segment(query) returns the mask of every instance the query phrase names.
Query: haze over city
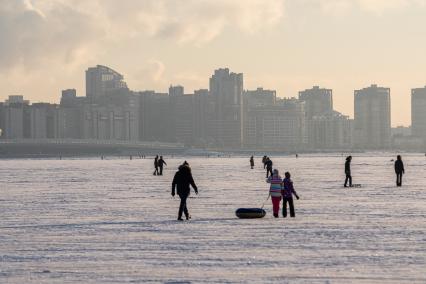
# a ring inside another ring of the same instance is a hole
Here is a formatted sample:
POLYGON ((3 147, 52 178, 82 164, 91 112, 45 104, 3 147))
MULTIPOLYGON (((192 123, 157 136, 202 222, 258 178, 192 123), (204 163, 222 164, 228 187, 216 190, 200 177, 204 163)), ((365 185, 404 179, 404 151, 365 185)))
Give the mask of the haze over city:
POLYGON ((122 72, 131 90, 152 90, 167 92, 169 85, 183 85, 187 92, 208 87, 212 71, 223 66, 244 74, 244 89, 254 89, 260 86, 277 91, 277 97, 297 97, 298 92, 316 85, 333 90, 333 109, 353 117, 353 91, 374 84, 391 89, 392 126, 411 124, 410 98, 411 89, 425 87, 426 81, 424 74, 426 40, 424 36, 426 29, 426 1, 418 0, 375 0, 281 1, 277 0, 229 1, 69 1, 65 0, 51 1, 13 1, 1 0, 0 7, 0 101, 4 101, 10 95, 21 95, 33 102, 59 102, 61 89, 76 88, 78 95, 85 95, 84 72, 89 66, 104 64, 122 72))

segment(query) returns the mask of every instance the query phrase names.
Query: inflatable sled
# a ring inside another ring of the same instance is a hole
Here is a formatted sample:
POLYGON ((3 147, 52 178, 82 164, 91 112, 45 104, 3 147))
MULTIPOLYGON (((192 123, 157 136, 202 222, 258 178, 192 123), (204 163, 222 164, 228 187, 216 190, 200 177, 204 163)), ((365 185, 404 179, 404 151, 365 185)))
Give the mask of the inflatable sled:
POLYGON ((249 218, 263 218, 266 214, 265 210, 264 210, 260 208, 238 208, 235 213, 238 218, 248 219, 249 218))

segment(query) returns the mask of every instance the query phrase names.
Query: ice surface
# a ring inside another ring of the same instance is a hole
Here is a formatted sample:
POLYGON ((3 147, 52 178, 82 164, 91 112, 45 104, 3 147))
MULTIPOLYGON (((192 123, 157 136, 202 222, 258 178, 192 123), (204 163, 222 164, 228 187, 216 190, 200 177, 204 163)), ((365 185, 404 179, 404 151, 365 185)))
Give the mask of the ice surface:
POLYGON ((302 199, 295 201, 296 219, 272 218, 270 200, 264 205, 268 215, 263 219, 241 220, 236 218, 234 212, 238 207, 260 207, 268 194, 268 186, 265 182, 265 173, 257 156, 255 170, 250 170, 248 157, 216 158, 191 157, 179 158, 164 157, 168 164, 163 177, 153 176, 152 159, 6 160, 0 161, 0 283, 133 283, 137 282, 200 283, 248 282, 256 283, 426 283, 426 156, 419 154, 403 154, 406 171, 401 189, 396 187, 391 153, 354 155, 352 166, 354 182, 362 184, 362 188, 343 188, 344 172, 344 157, 340 155, 309 155, 272 157, 275 168, 291 172, 295 188, 302 199), (189 199, 189 209, 193 219, 188 222, 176 222, 179 201, 170 197, 171 181, 176 168, 186 158, 192 166, 194 178, 199 187, 200 194, 189 199))

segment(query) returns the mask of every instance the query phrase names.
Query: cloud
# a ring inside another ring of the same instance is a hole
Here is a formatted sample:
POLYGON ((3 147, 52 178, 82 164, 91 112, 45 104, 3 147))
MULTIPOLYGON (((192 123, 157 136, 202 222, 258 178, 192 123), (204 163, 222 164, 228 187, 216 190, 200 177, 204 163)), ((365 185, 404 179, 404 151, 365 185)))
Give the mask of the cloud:
POLYGON ((41 9, 28 0, 16 0, 12 1, 4 0, 0 0, 0 71, 18 66, 24 66, 29 68, 40 67, 50 61, 60 60, 62 62, 73 62, 75 55, 81 52, 81 48, 85 43, 90 41, 93 36, 101 32, 96 26, 92 18, 73 9, 69 6, 63 5, 58 2, 49 9, 41 9))
POLYGON ((417 6, 426 6, 426 0, 325 0, 314 0, 314 2, 308 0, 307 3, 316 3, 320 5, 322 11, 328 14, 336 16, 341 16, 345 15, 350 12, 354 9, 358 9, 364 12, 368 12, 380 16, 388 12, 401 10, 417 6))
POLYGON ((236 29, 247 34, 252 34, 276 26, 283 16, 283 0, 178 0, 174 1, 162 0, 129 0, 123 1, 107 0, 0 0, 0 72, 18 66, 29 68, 37 68, 50 62, 58 62, 66 65, 83 64, 89 60, 87 54, 101 52, 105 49, 107 44, 139 37, 143 39, 155 38, 185 44, 202 45, 216 38, 227 29, 236 29))

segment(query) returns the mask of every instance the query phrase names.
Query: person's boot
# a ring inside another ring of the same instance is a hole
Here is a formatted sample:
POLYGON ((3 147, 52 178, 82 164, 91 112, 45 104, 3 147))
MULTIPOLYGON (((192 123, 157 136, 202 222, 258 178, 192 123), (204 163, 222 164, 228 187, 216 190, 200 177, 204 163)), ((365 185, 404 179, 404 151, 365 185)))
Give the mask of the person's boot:
POLYGON ((186 220, 190 220, 191 218, 191 217, 188 213, 186 216, 186 220))
POLYGON ((277 213, 275 213, 273 214, 275 218, 278 218, 279 217, 277 213))
POLYGON ((178 217, 177 221, 178 220, 179 221, 183 221, 182 217, 178 217))

